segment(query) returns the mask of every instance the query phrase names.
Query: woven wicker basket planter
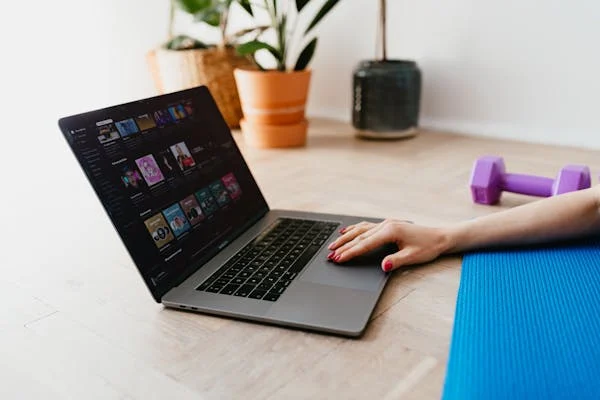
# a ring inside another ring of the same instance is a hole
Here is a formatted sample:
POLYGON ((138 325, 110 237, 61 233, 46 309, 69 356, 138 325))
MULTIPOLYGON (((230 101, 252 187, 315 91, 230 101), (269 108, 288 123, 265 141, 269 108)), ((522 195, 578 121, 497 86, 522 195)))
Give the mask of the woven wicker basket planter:
POLYGON ((147 59, 156 88, 160 94, 173 92, 203 85, 208 87, 227 123, 230 128, 238 128, 242 115, 242 111, 233 72, 236 67, 251 67, 252 63, 246 58, 237 55, 234 48, 219 49, 169 50, 160 48, 150 51, 147 55, 147 59))

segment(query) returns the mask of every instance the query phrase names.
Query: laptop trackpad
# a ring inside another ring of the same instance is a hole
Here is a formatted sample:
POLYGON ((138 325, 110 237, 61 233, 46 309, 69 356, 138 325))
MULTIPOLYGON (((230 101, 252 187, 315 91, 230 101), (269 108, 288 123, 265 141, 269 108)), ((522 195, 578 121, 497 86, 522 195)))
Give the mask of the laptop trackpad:
POLYGON ((369 291, 376 291, 380 289, 382 281, 386 279, 386 275, 381 268, 381 261, 385 256, 398 251, 396 246, 385 246, 364 256, 359 257, 343 264, 337 264, 324 260, 314 259, 306 272, 302 276, 302 280, 320 284, 364 290, 369 291))

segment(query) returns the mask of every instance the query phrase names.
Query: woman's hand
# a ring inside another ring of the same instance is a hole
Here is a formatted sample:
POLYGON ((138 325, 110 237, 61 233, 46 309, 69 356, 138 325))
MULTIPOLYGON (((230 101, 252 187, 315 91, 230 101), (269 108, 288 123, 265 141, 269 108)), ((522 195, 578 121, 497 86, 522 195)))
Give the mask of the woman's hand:
POLYGON ((431 261, 450 248, 449 237, 442 229, 415 225, 406 221, 392 220, 387 220, 378 224, 367 222, 363 222, 341 229, 342 235, 329 246, 331 252, 327 258, 337 263, 342 263, 355 257, 366 253, 388 243, 395 243, 398 247, 399 251, 384 258, 381 264, 383 270, 387 272, 403 266, 431 261))

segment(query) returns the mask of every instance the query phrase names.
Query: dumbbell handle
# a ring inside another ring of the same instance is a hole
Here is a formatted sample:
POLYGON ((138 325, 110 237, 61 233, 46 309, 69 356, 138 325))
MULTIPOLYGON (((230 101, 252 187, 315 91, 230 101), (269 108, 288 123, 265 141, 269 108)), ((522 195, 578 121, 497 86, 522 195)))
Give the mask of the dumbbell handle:
POLYGON ((529 175, 506 173, 503 177, 500 185, 502 190, 511 192, 540 197, 549 197, 553 195, 553 191, 554 179, 529 175))

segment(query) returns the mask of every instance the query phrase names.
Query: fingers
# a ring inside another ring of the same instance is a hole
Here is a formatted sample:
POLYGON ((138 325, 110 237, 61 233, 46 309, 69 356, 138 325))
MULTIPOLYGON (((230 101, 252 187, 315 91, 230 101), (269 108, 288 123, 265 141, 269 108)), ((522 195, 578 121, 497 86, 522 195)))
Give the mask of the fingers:
POLYGON ((381 225, 376 225, 369 229, 365 230, 361 232, 358 228, 353 234, 348 236, 346 243, 341 243, 340 246, 334 249, 334 252, 338 254, 338 255, 344 252, 350 248, 362 242, 370 237, 374 234, 378 232, 382 227, 381 225))
POLYGON ((403 266, 409 265, 415 263, 415 255, 413 249, 409 248, 405 248, 395 253, 387 256, 382 260, 381 267, 384 272, 389 272, 399 268, 403 266))
POLYGON ((363 254, 367 253, 387 243, 394 241, 390 233, 390 230, 382 227, 376 227, 368 234, 362 235, 358 235, 352 240, 334 251, 329 258, 336 262, 341 263, 363 254))
POLYGON ((361 223, 343 228, 339 231, 343 234, 328 246, 329 250, 335 250, 346 243, 354 239, 358 236, 366 232, 376 226, 377 224, 366 222, 361 222, 361 223))

